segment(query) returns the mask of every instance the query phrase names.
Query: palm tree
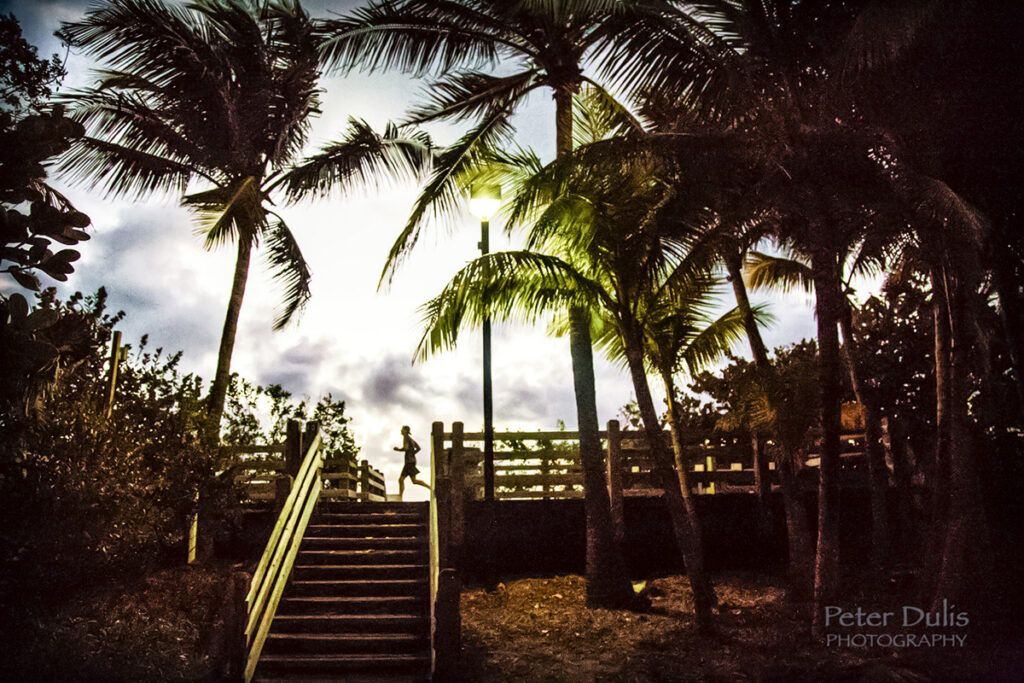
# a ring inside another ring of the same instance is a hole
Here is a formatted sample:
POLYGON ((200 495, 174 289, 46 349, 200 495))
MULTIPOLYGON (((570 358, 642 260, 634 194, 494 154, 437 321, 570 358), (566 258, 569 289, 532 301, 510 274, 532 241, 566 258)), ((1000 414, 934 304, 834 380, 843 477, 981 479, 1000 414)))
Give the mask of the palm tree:
MULTIPOLYGON (((888 510, 887 506, 888 474, 883 443, 880 408, 863 367, 854 362, 858 355, 858 344, 853 332, 853 319, 854 305, 847 296, 843 300, 843 309, 840 315, 839 324, 843 340, 841 354, 852 389, 859 404, 863 406, 865 415, 865 452, 868 465, 872 523, 872 561, 875 571, 883 572, 887 564, 889 540, 888 510)), ((772 288, 786 291, 796 288, 808 293, 814 293, 813 273, 810 266, 796 254, 772 255, 756 251, 751 253, 746 267, 751 289, 772 288)), ((850 278, 854 273, 873 274, 877 272, 877 259, 862 252, 856 255, 849 255, 843 260, 852 273, 843 275, 844 291, 851 291, 850 278)))
POLYGON ((63 159, 59 168, 72 180, 104 188, 111 195, 132 198, 165 193, 179 195, 183 204, 195 212, 207 249, 235 242, 237 251, 233 281, 219 347, 217 366, 207 402, 206 440, 216 444, 230 373, 230 363, 253 250, 262 244, 273 275, 284 287, 284 301, 273 327, 282 328, 300 311, 310 296, 310 270, 289 226, 272 208, 271 191, 286 184, 293 199, 303 189, 317 189, 318 179, 345 180, 370 174, 378 165, 391 166, 401 161, 380 151, 393 141, 369 136, 364 125, 355 125, 348 139, 330 146, 315 158, 317 174, 302 167, 294 178, 288 176, 308 136, 311 119, 319 112, 319 46, 314 24, 297 0, 255 3, 241 0, 198 0, 185 8, 155 0, 113 0, 89 10, 82 20, 64 25, 61 32, 71 45, 106 63, 96 86, 64 95, 88 131, 63 159))
POLYGON ((698 626, 708 631, 716 595, 703 567, 699 525, 687 476, 678 423, 672 422, 675 457, 666 450, 648 384, 648 366, 675 392, 673 376, 680 362, 695 366, 715 360, 743 331, 743 318, 734 311, 717 321, 707 316, 712 250, 706 247, 701 234, 686 226, 699 225, 705 209, 699 195, 676 197, 659 177, 657 157, 650 153, 623 154, 645 146, 633 122, 597 92, 591 91, 578 111, 577 142, 586 143, 571 155, 540 169, 537 158, 495 154, 488 181, 514 178, 515 194, 508 211, 509 226, 529 225, 528 250, 481 258, 461 271, 427 307, 427 329, 420 350, 427 352, 454 345, 459 327, 477 322, 484 302, 490 299, 492 314, 532 321, 545 311, 557 311, 556 332, 573 335, 578 324, 571 313, 575 307, 588 309, 587 335, 596 334, 597 345, 629 368, 675 532, 693 586, 698 626), (593 141, 623 131, 627 137, 593 141), (655 344, 661 350, 651 356, 655 344))
MULTIPOLYGON (((600 38, 603 24, 628 4, 618 0, 566 0, 562 2, 484 0, 402 0, 374 3, 342 19, 325 23, 323 53, 328 63, 348 68, 397 68, 420 74, 435 70, 447 74, 433 85, 430 102, 413 112, 410 122, 416 124, 441 119, 478 120, 471 130, 437 157, 435 169, 414 207, 406 227, 393 246, 381 279, 388 282, 417 240, 426 212, 451 213, 461 204, 465 174, 479 164, 488 151, 509 138, 512 131, 510 117, 532 91, 550 87, 555 99, 556 157, 565 158, 573 149, 572 97, 584 83, 601 87, 583 72, 584 62, 600 38), (499 61, 519 67, 511 75, 497 76, 477 69, 499 61)), ((588 311, 582 306, 573 309, 570 342, 582 464, 587 476, 586 498, 588 527, 588 604, 621 603, 627 586, 623 578, 612 578, 607 568, 598 568, 602 554, 614 548, 607 494, 596 475, 603 470, 596 405, 588 311)))
POLYGON ((811 4, 790 0, 709 0, 658 11, 650 21, 642 13, 623 17, 608 25, 616 40, 604 53, 606 65, 631 52, 643 56, 629 75, 642 92, 657 92, 685 103, 692 123, 750 137, 775 170, 756 189, 764 205, 778 211, 773 232, 801 244, 810 260, 814 274, 820 358, 822 446, 818 503, 818 541, 815 571, 815 631, 822 631, 822 606, 834 598, 838 585, 838 468, 842 382, 838 326, 842 310, 840 255, 854 241, 865 212, 863 206, 874 199, 869 192, 850 192, 884 186, 881 170, 870 154, 884 145, 871 131, 859 131, 855 111, 830 88, 832 73, 823 48, 843 36, 854 16, 854 9, 839 3, 811 4), (667 21, 675 22, 678 31, 656 31, 667 21))

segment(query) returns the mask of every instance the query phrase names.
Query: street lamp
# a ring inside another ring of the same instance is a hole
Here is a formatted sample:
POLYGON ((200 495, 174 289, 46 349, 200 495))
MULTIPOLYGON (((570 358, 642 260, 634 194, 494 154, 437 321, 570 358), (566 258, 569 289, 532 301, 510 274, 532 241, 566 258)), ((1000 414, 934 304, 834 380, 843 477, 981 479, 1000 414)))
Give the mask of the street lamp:
MULTIPOLYGON (((485 314, 483 322, 483 402, 484 424, 484 500, 494 500, 494 443, 491 365, 491 329, 489 312, 486 312, 488 301, 484 299, 485 314)), ((489 253, 489 219, 497 210, 501 201, 501 185, 476 183, 470 187, 470 212, 481 220, 481 239, 478 245, 483 256, 489 253)))

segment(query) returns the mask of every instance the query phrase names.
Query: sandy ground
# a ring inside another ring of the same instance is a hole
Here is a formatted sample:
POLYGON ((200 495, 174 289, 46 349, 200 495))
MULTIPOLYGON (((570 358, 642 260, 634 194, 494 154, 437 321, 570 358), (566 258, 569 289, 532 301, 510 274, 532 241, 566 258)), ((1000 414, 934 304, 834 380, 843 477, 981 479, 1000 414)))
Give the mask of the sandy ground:
POLYGON ((716 636, 702 637, 695 634, 688 582, 685 577, 665 577, 648 582, 653 604, 647 613, 585 609, 583 578, 573 575, 550 578, 522 579, 502 584, 492 593, 468 588, 462 597, 463 649, 460 678, 467 681, 739 681, 775 682, 862 681, 923 683, 927 681, 1024 681, 1024 652, 1018 623, 1014 628, 991 621, 969 631, 965 647, 957 649, 863 648, 826 647, 811 640, 808 619, 786 604, 782 588, 760 578, 738 576, 718 577, 717 587, 720 603, 716 636))

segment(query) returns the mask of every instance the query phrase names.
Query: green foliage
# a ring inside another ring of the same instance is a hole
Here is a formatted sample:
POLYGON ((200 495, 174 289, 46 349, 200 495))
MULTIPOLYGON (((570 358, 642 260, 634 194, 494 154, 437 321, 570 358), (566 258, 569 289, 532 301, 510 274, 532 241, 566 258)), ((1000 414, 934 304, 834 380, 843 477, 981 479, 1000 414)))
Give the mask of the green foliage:
POLYGON ((224 509, 231 499, 230 482, 216 477, 220 466, 216 455, 201 448, 197 437, 202 411, 200 378, 179 371, 181 354, 165 355, 161 349, 149 350, 145 337, 121 365, 115 402, 109 418, 105 418, 107 348, 112 328, 122 315, 108 315, 103 290, 92 296, 74 295, 65 302, 57 301, 50 290, 38 296, 38 310, 50 311, 58 321, 47 330, 59 338, 68 324, 77 332, 77 359, 52 378, 52 389, 39 397, 35 412, 27 414, 10 399, 3 405, 0 453, 0 492, 8 512, 3 540, 4 578, 17 583, 34 574, 32 585, 39 589, 68 587, 100 570, 146 568, 158 559, 161 552, 181 544, 187 516, 196 511, 196 493, 207 512, 224 509))
MULTIPOLYGON (((70 247, 90 238, 83 229, 91 223, 89 217, 78 211, 62 196, 46 185, 45 162, 70 148, 71 141, 85 133, 81 125, 65 117, 60 107, 55 107, 50 113, 28 116, 9 126, 0 127, 0 272, 7 275, 23 288, 39 291, 40 281, 36 273, 42 273, 55 280, 66 281, 80 255, 75 249, 55 247, 56 243, 70 247), (28 203, 28 212, 15 207, 28 203)), ((7 304, 7 299, 0 294, 0 302, 7 304)))
POLYGON ((55 53, 48 61, 38 58, 36 49, 23 38, 19 22, 12 14, 0 15, 0 129, 6 130, 29 109, 37 107, 50 93, 51 87, 61 81, 66 73, 59 57, 55 53))
MULTIPOLYGON (((0 272, 13 279, 18 286, 34 291, 40 288, 39 272, 59 281, 66 281, 80 255, 75 249, 55 247, 58 243, 69 248, 90 237, 83 229, 89 225, 91 219, 76 210, 66 199, 46 185, 45 162, 68 150, 74 140, 84 135, 84 127, 65 117, 61 107, 55 107, 48 113, 31 113, 49 93, 50 86, 62 78, 64 71, 56 57, 50 62, 39 60, 33 47, 22 38, 20 26, 14 16, 0 16, 0 272), (28 204, 28 211, 18 206, 28 204)), ((20 318, 27 307, 24 301, 11 302, 0 292, 0 325, 6 324, 12 316, 20 318)), ((39 329, 39 320, 33 322, 33 329, 39 329)))
POLYGON ((351 418, 345 415, 346 402, 334 399, 331 393, 321 397, 314 404, 308 397, 298 401, 279 384, 272 384, 265 387, 253 384, 235 373, 229 387, 224 418, 225 424, 222 439, 224 443, 233 445, 267 443, 279 443, 285 440, 288 420, 297 420, 301 422, 316 421, 320 425, 324 449, 334 457, 358 455, 359 449, 354 440, 350 427, 351 418))
POLYGON ((718 428, 729 431, 742 430, 778 439, 784 451, 790 453, 802 446, 808 430, 816 423, 819 407, 819 384, 817 350, 814 341, 806 341, 775 349, 771 366, 766 373, 759 371, 753 363, 742 358, 729 356, 730 363, 718 375, 707 372, 698 375, 691 386, 692 391, 710 396, 721 416, 717 422, 718 428))

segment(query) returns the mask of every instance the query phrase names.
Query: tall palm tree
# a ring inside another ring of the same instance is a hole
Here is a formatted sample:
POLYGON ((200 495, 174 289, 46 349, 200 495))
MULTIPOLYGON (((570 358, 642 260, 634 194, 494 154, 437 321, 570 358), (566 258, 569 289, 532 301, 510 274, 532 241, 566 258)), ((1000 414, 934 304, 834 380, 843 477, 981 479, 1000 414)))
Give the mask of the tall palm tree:
POLYGON ((715 322, 707 316, 712 250, 704 246, 700 234, 687 227, 705 214, 700 195, 676 197, 658 177, 657 155, 634 152, 646 146, 634 123, 593 90, 578 111, 577 142, 586 143, 572 154, 541 169, 536 158, 496 157, 498 169, 489 171, 488 180, 508 179, 510 166, 530 170, 515 177, 515 191, 508 212, 508 225, 529 227, 528 251, 507 252, 478 260, 462 270, 427 308, 427 330, 420 348, 428 352, 454 344, 460 327, 477 322, 483 302, 490 298, 492 312, 500 317, 517 316, 531 322, 544 311, 557 311, 556 332, 572 335, 578 322, 571 313, 576 308, 588 309, 588 338, 592 329, 599 346, 629 368, 680 550, 684 556, 694 592, 698 626, 709 630, 715 594, 703 566, 700 527, 686 474, 681 434, 674 428, 675 459, 665 445, 648 384, 649 366, 675 391, 672 376, 684 357, 691 363, 708 362, 724 351, 743 329, 743 319, 734 312, 715 322), (654 343, 661 344, 657 363, 647 362, 654 343), (617 131, 628 136, 593 142, 617 131))
POLYGON ((870 166, 870 151, 881 143, 857 128, 855 111, 834 91, 825 49, 844 35, 855 15, 855 8, 845 3, 803 3, 796 0, 710 0, 662 9, 649 21, 642 13, 623 17, 608 25, 616 34, 604 53, 607 66, 628 52, 643 55, 629 76, 644 92, 661 92, 685 102, 693 123, 748 135, 777 170, 756 188, 764 203, 779 210, 774 232, 802 243, 810 258, 814 274, 820 359, 822 444, 818 504, 818 542, 815 569, 815 631, 822 631, 822 606, 834 598, 838 587, 838 468, 842 382, 838 326, 842 310, 840 255, 856 238, 861 203, 872 198, 867 192, 855 198, 849 191, 868 178, 877 190, 881 173, 870 166), (679 29, 673 32, 651 30, 671 20, 679 29))
MULTIPOLYGON (((413 112, 410 124, 442 119, 477 120, 469 132, 437 157, 435 169, 416 203, 405 228, 392 247, 381 281, 388 281, 417 240, 427 212, 452 213, 461 204, 463 189, 460 178, 479 163, 489 149, 508 139, 512 131, 511 116, 531 92, 544 88, 552 90, 555 101, 556 156, 563 159, 573 148, 572 97, 584 83, 601 87, 583 72, 585 60, 600 38, 603 23, 632 3, 619 0, 566 0, 558 3, 539 0, 399 0, 395 2, 376 2, 343 19, 326 22, 323 52, 327 62, 347 68, 396 68, 420 74, 434 70, 447 74, 432 86, 430 102, 413 112), (478 69, 498 63, 515 67, 510 75, 497 76, 478 69)), ((573 309, 570 342, 582 464, 589 475, 586 493, 588 548, 588 603, 622 602, 625 580, 612 578, 607 568, 600 569, 601 555, 614 548, 606 491, 596 478, 602 467, 588 311, 582 306, 573 309)))
MULTIPOLYGON (((872 563, 875 570, 882 573, 888 562, 889 532, 887 499, 888 483, 888 472, 884 450, 880 409, 863 368, 855 362, 858 342, 853 333, 853 320, 854 304, 847 295, 843 300, 839 323, 842 339, 841 355, 851 387, 858 402, 865 410, 865 451, 868 468, 871 505, 872 543, 872 563)), ((806 293, 814 293, 813 273, 810 266, 795 254, 773 255, 753 251, 747 265, 747 273, 752 289, 772 288, 784 291, 794 288, 802 289, 806 293)), ((859 271, 865 274, 877 273, 876 260, 862 252, 855 256, 851 255, 844 259, 846 267, 843 274, 844 290, 850 292, 850 277, 859 271)))
POLYGON ((373 156, 385 144, 378 135, 368 152, 366 128, 355 126, 348 139, 330 146, 316 158, 319 176, 303 168, 295 179, 288 176, 307 138, 312 117, 319 113, 319 45, 314 23, 296 0, 257 2, 242 0, 198 0, 185 7, 159 0, 112 0, 89 10, 81 21, 63 24, 62 33, 71 45, 105 63, 97 85, 62 96, 88 131, 62 160, 59 168, 72 180, 104 188, 110 195, 134 198, 156 194, 174 194, 197 215, 197 226, 208 249, 235 242, 237 254, 216 368, 207 403, 206 440, 216 443, 230 374, 230 363, 253 250, 262 244, 274 277, 284 286, 284 301, 273 327, 283 328, 308 301, 311 273, 291 229, 272 208, 271 192, 287 183, 293 196, 327 174, 332 181, 368 175, 373 166, 398 162, 392 157, 373 156))

